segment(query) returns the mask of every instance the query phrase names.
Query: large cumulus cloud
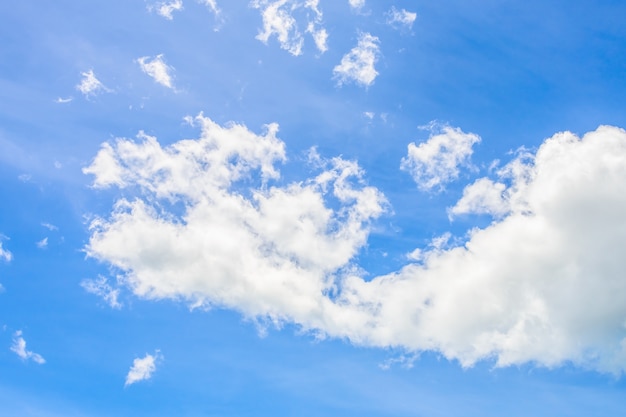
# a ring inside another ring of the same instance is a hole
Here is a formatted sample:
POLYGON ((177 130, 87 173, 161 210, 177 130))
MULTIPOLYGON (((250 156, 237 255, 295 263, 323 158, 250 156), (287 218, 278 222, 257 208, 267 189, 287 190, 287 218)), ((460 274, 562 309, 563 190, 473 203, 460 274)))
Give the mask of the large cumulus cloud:
POLYGON ((469 231, 464 245, 423 250, 420 257, 396 272, 368 280, 353 259, 367 243, 371 222, 389 210, 382 192, 364 183, 363 173, 356 163, 339 158, 325 160, 311 153, 320 173, 306 180, 282 186, 272 185, 279 174, 277 164, 285 159, 284 143, 276 137, 277 126, 271 124, 261 136, 240 125, 220 126, 204 116, 197 117, 203 133, 198 140, 180 141, 164 149, 154 138, 142 136, 138 142, 124 139, 104 145, 86 172, 95 176, 94 186, 139 189, 137 199, 119 199, 110 215, 93 221, 87 254, 121 270, 120 282, 138 296, 149 299, 176 298, 194 305, 216 305, 237 310, 248 317, 295 323, 307 330, 369 346, 398 347, 411 351, 433 350, 468 367, 480 360, 491 359, 501 366, 530 362, 552 367, 566 362, 601 371, 621 373, 626 362, 626 258, 621 255, 626 242, 626 131, 604 126, 579 138, 571 133, 560 133, 545 141, 534 154, 525 152, 497 172, 493 178, 482 178, 467 187, 460 201, 449 209, 451 217, 481 213, 494 215, 492 225, 469 231), (260 182, 243 190, 240 181, 258 177, 260 182))

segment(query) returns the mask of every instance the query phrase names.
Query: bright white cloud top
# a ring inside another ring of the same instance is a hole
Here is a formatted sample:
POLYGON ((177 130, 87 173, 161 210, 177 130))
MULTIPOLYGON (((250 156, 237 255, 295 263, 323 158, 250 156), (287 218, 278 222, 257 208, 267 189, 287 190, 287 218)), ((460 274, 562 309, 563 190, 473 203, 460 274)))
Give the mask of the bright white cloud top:
POLYGON ((26 361, 31 360, 38 364, 43 364, 47 361, 39 354, 26 349, 26 342, 23 337, 23 333, 20 329, 14 333, 13 342, 10 349, 19 356, 22 360, 26 361))
POLYGON ((333 70, 334 77, 340 85, 350 82, 354 82, 366 87, 372 85, 378 74, 375 68, 376 63, 380 54, 379 39, 375 36, 368 33, 360 33, 357 46, 351 49, 351 51, 344 55, 340 63, 333 70))
POLYGON ((137 62, 143 72, 153 78, 155 82, 165 87, 173 89, 174 87, 171 73, 174 69, 165 62, 163 54, 160 54, 154 57, 145 56, 137 59, 137 62))
POLYGON ((412 143, 408 144, 408 155, 402 159, 401 168, 410 173, 420 189, 425 190, 442 189, 445 184, 458 178, 460 171, 460 167, 469 167, 469 159, 473 152, 472 146, 480 141, 480 137, 475 134, 463 132, 460 128, 445 126, 439 127, 435 125, 428 127, 437 134, 432 134, 427 141, 419 144, 412 143))
POLYGON ((90 71, 80 73, 82 77, 80 84, 76 85, 76 89, 82 93, 86 98, 97 95, 98 93, 107 92, 111 92, 101 81, 97 79, 92 69, 88 70, 90 71))
MULTIPOLYGON (((387 212, 385 196, 375 188, 363 184, 363 172, 355 163, 338 158, 325 161, 313 156, 323 168, 314 178, 280 187, 270 184, 280 174, 275 164, 285 159, 284 144, 276 137, 277 125, 270 125, 261 137, 238 125, 221 126, 201 115, 194 120, 203 127, 201 139, 181 141, 163 149, 155 139, 141 134, 138 142, 122 139, 105 144, 86 173, 95 175, 94 186, 138 189, 145 198, 119 199, 110 218, 94 220, 87 253, 124 271, 126 285, 137 296, 150 299, 184 299, 193 306, 210 305, 232 308, 249 317, 277 323, 294 322, 306 330, 348 339, 357 344, 382 347, 395 346, 411 351, 433 350, 468 367, 481 359, 496 358, 498 366, 531 362, 551 367, 569 361, 584 367, 618 373, 624 370, 625 347, 626 283, 619 279, 626 265, 619 253, 626 236, 622 215, 626 209, 626 132, 606 126, 579 138, 570 133, 559 134, 544 143, 534 155, 517 158, 499 172, 510 183, 504 191, 494 183, 495 190, 501 194, 507 215, 484 229, 472 229, 464 245, 425 251, 419 262, 406 265, 400 271, 366 281, 353 260, 358 251, 366 245, 370 221, 387 212), (183 202, 186 211, 179 217, 165 209, 158 201, 183 202), (241 181, 253 187, 249 198, 240 193, 241 181), (256 171, 263 180, 255 185, 246 181, 256 171), (330 200, 340 203, 331 209, 330 200)), ((449 126, 412 152, 414 172, 428 190, 457 176, 457 165, 466 160, 479 137, 449 126)), ((466 195, 453 212, 492 212, 490 197, 468 205, 466 195)))
POLYGON ((150 354, 146 354, 143 358, 138 358, 134 359, 133 363, 126 377, 125 386, 129 386, 138 382, 151 379, 156 369, 157 363, 162 362, 164 356, 157 350, 154 355, 150 354))

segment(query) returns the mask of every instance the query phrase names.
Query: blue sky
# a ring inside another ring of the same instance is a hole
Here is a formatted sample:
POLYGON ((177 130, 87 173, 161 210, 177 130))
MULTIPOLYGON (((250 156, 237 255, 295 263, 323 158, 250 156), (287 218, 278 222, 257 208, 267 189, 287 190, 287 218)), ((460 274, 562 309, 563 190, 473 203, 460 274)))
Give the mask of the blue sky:
POLYGON ((28 0, 0 5, 0 279, 0 416, 496 416, 623 415, 626 365, 626 286, 623 250, 626 240, 626 30, 622 22, 626 6, 618 1, 472 2, 273 0, 58 1, 51 4, 28 0))

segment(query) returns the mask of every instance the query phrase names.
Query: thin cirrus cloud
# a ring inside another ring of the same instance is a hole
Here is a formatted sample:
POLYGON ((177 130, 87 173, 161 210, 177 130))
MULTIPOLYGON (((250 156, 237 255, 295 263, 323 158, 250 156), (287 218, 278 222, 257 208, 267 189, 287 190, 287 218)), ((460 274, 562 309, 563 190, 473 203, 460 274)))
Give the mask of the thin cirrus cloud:
POLYGON ((143 72, 152 78, 159 84, 165 87, 172 89, 174 88, 173 81, 171 73, 174 69, 165 62, 163 54, 160 54, 152 58, 148 56, 141 57, 136 60, 143 72))
POLYGON ((38 364, 43 364, 47 361, 39 354, 31 351, 26 350, 26 342, 23 337, 23 333, 20 329, 14 333, 13 339, 13 343, 10 349, 15 353, 22 359, 26 361, 31 360, 38 364))
POLYGON ((327 43, 328 33, 322 25, 322 21, 323 15, 319 8, 318 0, 309 0, 304 3, 292 0, 253 0, 250 5, 256 9, 260 10, 263 22, 263 29, 260 30, 256 38, 266 45, 271 37, 275 37, 279 43, 281 48, 296 56, 301 55, 304 44, 304 38, 301 31, 299 19, 294 16, 295 12, 305 9, 307 9, 313 13, 313 18, 306 16, 307 22, 305 32, 310 34, 318 50, 323 53, 328 50, 327 43))
MULTIPOLYGON (((448 245, 437 241, 396 272, 366 280, 354 257, 367 243, 373 220, 390 212, 382 192, 364 183, 364 171, 354 162, 338 158, 325 160, 312 151, 309 159, 320 171, 310 179, 282 186, 271 184, 280 175, 276 165, 285 159, 284 144, 276 137, 277 125, 269 125, 264 135, 257 135, 240 125, 220 126, 200 114, 195 120, 203 128, 200 139, 180 141, 164 148, 154 138, 141 135, 138 142, 122 139, 104 145, 85 173, 94 175, 94 186, 136 189, 141 197, 131 200, 119 199, 109 217, 93 221, 87 254, 116 267, 124 276, 123 285, 140 298, 185 300, 192 306, 216 305, 237 310, 247 317, 270 323, 295 323, 308 332, 347 339, 358 345, 404 348, 407 352, 434 351, 465 366, 492 358, 498 367, 529 362, 550 367, 570 362, 586 368, 619 374, 626 369, 626 336, 622 323, 626 313, 626 286, 621 278, 626 262, 620 252, 626 242, 626 131, 604 126, 580 138, 566 131, 545 141, 534 154, 519 155, 499 171, 506 187, 481 185, 483 194, 501 194, 500 217, 487 227, 470 230, 464 244, 448 245), (184 202, 185 212, 178 218, 157 203, 160 199, 184 202), (236 191, 244 182, 252 191, 249 198, 236 191), (252 171, 262 174, 258 184, 250 184, 252 171)), ((473 205, 458 206, 457 215, 494 211, 491 197, 475 198, 473 205)))
POLYGON ((157 363, 163 360, 162 354, 157 350, 154 355, 150 354, 146 354, 143 358, 138 358, 134 359, 133 363, 126 377, 125 386, 129 386, 138 382, 150 379, 156 370, 157 363))
POLYGON ((401 169, 409 172, 420 189, 425 191, 442 190, 446 183, 459 178, 460 168, 469 166, 469 158, 473 152, 473 145, 480 142, 480 137, 475 134, 463 132, 461 129, 448 126, 439 126, 432 124, 428 127, 432 132, 428 140, 418 145, 414 143, 409 144, 407 156, 401 160, 401 169))
POLYGON ((368 33, 361 33, 358 40, 358 44, 345 55, 343 57, 340 63, 333 70, 334 77, 340 86, 351 81, 366 87, 372 85, 378 74, 375 68, 376 63, 380 54, 379 39, 375 36, 368 33))

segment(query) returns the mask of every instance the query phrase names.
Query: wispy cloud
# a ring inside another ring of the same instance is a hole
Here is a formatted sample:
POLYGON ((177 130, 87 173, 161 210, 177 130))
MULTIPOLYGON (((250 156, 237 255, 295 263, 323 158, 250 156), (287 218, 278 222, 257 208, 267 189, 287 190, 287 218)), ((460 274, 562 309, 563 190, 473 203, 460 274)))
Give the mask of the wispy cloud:
POLYGON ((340 85, 352 81, 364 86, 370 86, 374 81, 378 74, 375 67, 379 54, 379 39, 368 33, 360 33, 358 43, 348 54, 344 55, 340 63, 333 69, 334 77, 340 85))
MULTIPOLYGON (((13 256, 11 252, 3 248, 3 245, 1 239, 0 242, 0 259, 6 261, 6 262, 10 262, 12 260, 13 256)), ((2 238, 2 235, 0 235, 0 238, 2 238)))
POLYGON ((80 73, 82 77, 80 84, 76 85, 76 89, 82 93, 85 97, 89 97, 94 96, 102 92, 110 92, 111 90, 106 87, 102 82, 97 79, 92 69, 88 70, 90 71, 80 73))
POLYGON ((137 60, 143 72, 150 76, 158 83, 168 88, 172 89, 174 88, 171 73, 174 69, 166 64, 162 53, 152 58, 147 56, 138 58, 137 60))
POLYGON ((54 101, 57 103, 61 104, 65 104, 70 102, 73 101, 73 97, 61 98, 63 97, 59 97, 54 101))
POLYGON ((471 133, 464 133, 461 129, 448 126, 438 126, 434 124, 430 126, 431 134, 427 141, 419 144, 412 143, 408 145, 408 155, 402 159, 401 169, 410 173, 420 189, 426 191, 436 189, 441 190, 448 183, 458 178, 461 167, 469 167, 469 158, 473 152, 473 145, 480 142, 480 137, 471 133))
POLYGON ((41 240, 37 242, 36 241, 36 246, 40 249, 45 249, 48 245, 48 237, 46 237, 41 240))
POLYGON ((50 223, 44 222, 40 224, 42 226, 50 231, 58 231, 58 227, 50 223))
POLYGON ((154 4, 148 6, 148 11, 154 11, 161 16, 169 20, 173 20, 173 11, 181 11, 183 8, 183 4, 182 0, 173 0, 168 2, 158 2, 154 4))
POLYGON ((304 43, 304 38, 302 35, 298 20, 294 17, 294 13, 300 9, 309 9, 313 14, 313 18, 307 17, 306 32, 310 33, 318 50, 323 53, 328 49, 327 44, 328 32, 321 26, 322 18, 322 13, 318 6, 318 0, 309 0, 302 2, 291 0, 253 0, 251 6, 260 10, 263 21, 263 30, 259 32, 256 38, 266 44, 272 36, 276 37, 282 49, 286 50, 290 53, 295 56, 301 55, 304 43))
POLYGON ((417 17, 417 14, 413 12, 409 12, 404 9, 397 10, 393 5, 390 10, 386 13, 387 19, 387 23, 392 26, 398 28, 403 28, 411 29, 413 24, 417 17))
POLYGON ((125 386, 128 386, 138 382, 150 379, 156 370, 157 363, 163 360, 163 357, 157 349, 154 355, 147 354, 142 358, 138 358, 134 359, 133 363, 126 377, 125 386))
POLYGON ((217 4, 216 0, 198 0, 200 3, 205 5, 217 16, 219 16, 221 12, 217 4))
POLYGON ((31 360, 39 364, 44 364, 45 360, 40 354, 30 351, 26 350, 26 341, 24 340, 22 331, 20 330, 14 332, 13 343, 10 350, 16 353, 21 359, 26 360, 31 360))
POLYGON ((115 309, 119 309, 123 306, 118 300, 119 294, 120 292, 118 288, 113 288, 108 282, 107 277, 100 276, 96 279, 84 279, 80 284, 83 289, 90 293, 100 297, 111 307, 115 309))

